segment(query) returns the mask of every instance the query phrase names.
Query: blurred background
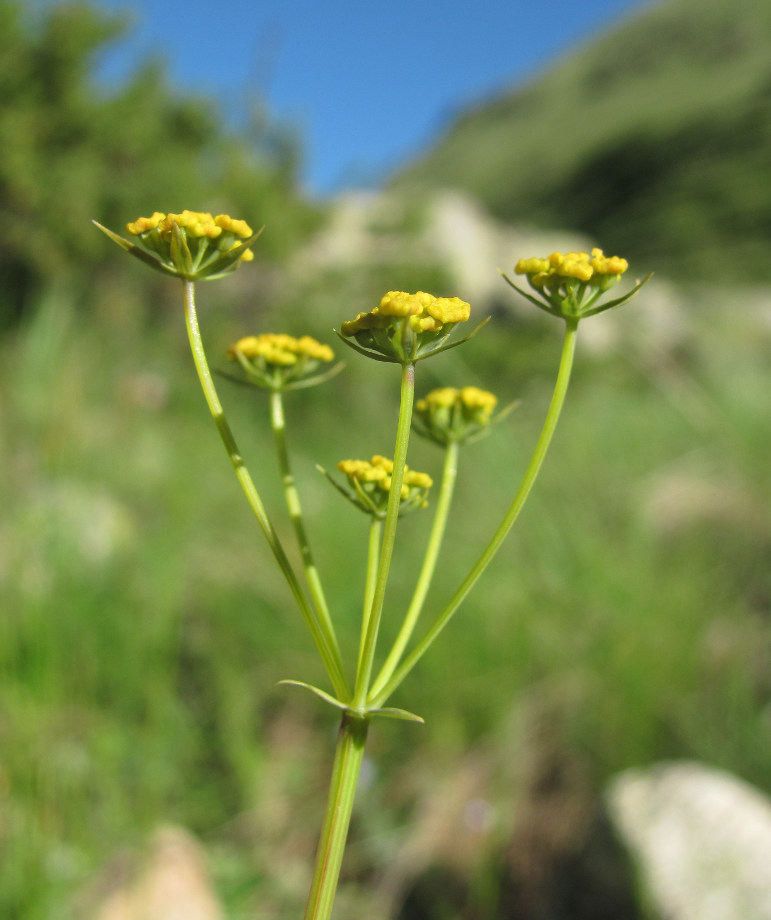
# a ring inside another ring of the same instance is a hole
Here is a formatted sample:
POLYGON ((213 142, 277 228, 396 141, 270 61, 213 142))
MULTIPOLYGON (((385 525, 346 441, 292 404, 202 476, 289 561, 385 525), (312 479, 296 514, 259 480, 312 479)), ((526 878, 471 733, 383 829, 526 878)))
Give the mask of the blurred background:
MULTIPOLYGON (((198 287, 199 311, 211 363, 221 369, 230 342, 264 330, 313 335, 337 348, 331 329, 395 288, 461 296, 493 321, 470 343, 419 367, 418 395, 437 385, 480 385, 522 405, 494 433, 463 451, 456 504, 427 614, 440 609, 485 544, 524 469, 548 403, 560 346, 560 325, 517 299, 497 275, 523 257, 596 244, 630 259, 631 275, 656 277, 631 305, 583 324, 573 388, 544 472, 517 527, 480 585, 393 701, 427 720, 375 725, 345 869, 337 916, 431 920, 632 920, 653 915, 607 795, 620 775, 667 761, 698 762, 771 793, 771 425, 768 372, 771 349, 771 7, 763 0, 672 0, 545 7, 519 3, 436 13, 427 1, 368 11, 343 2, 273 6, 0 1, 0 904, 0 916, 14 920, 123 920, 155 860, 166 860, 191 898, 187 920, 285 918, 302 911, 331 763, 336 717, 313 699, 276 683, 284 677, 324 683, 314 650, 239 492, 198 390, 187 348, 178 285, 128 259, 91 226, 92 218, 116 230, 155 210, 223 210, 265 228, 252 263, 227 280, 198 287)), ((355 642, 367 525, 319 476, 314 465, 391 450, 399 392, 394 369, 349 355, 345 372, 326 385, 287 398, 289 433, 314 548, 345 646, 355 642)), ((221 382, 225 407, 282 537, 292 545, 274 470, 264 397, 221 382)), ((410 596, 431 513, 404 520, 388 609, 396 611, 410 596)), ((409 465, 438 475, 441 456, 415 438, 409 465)))

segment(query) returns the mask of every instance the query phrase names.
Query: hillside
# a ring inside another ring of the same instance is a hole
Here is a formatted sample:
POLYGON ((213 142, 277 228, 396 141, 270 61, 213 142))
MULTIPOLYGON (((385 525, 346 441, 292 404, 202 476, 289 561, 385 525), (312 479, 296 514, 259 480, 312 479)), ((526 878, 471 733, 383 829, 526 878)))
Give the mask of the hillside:
POLYGON ((569 55, 538 78, 464 114, 423 158, 407 167, 393 182, 399 188, 427 185, 456 187, 476 195, 496 216, 513 222, 572 228, 596 239, 598 243, 680 276, 734 277, 754 281, 771 278, 768 241, 771 229, 771 9, 767 0, 670 0, 653 5, 569 55))

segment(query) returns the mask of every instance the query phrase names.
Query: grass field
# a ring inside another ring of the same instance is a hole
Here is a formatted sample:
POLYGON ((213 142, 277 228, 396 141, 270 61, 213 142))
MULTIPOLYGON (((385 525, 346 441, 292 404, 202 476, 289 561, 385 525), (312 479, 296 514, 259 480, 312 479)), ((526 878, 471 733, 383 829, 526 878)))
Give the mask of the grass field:
MULTIPOLYGON (((284 677, 323 683, 322 669, 232 476, 195 382, 182 324, 161 320, 141 332, 126 320, 83 316, 65 296, 42 303, 34 318, 3 342, 0 369, 2 492, 0 526, 0 916, 25 920, 74 919, 78 893, 111 854, 139 842, 160 822, 182 823, 205 842, 230 919, 299 914, 331 761, 335 716, 310 696, 275 684, 284 677)), ((615 771, 668 758, 695 758, 732 770, 771 793, 771 494, 769 386, 771 307, 757 292, 678 292, 676 331, 664 338, 642 320, 646 291, 621 314, 589 320, 612 333, 606 347, 582 347, 566 412, 540 481, 514 533, 476 591, 393 702, 424 715, 427 725, 379 723, 374 732, 364 814, 355 825, 341 904, 364 904, 374 865, 389 865, 430 796, 478 752, 494 778, 486 788, 500 846, 510 831, 518 765, 527 760, 535 719, 599 790, 615 771)), ((449 596, 484 544, 517 485, 545 412, 559 351, 559 324, 537 315, 530 324, 500 316, 471 343, 419 368, 418 394, 437 384, 477 383, 523 404, 488 438, 464 450, 455 509, 428 613, 449 596)), ((391 450, 399 384, 395 369, 349 356, 345 372, 322 388, 292 395, 287 406, 289 433, 316 554, 344 643, 356 641, 367 523, 323 482, 314 465, 391 450)), ((222 383, 222 395, 244 452, 282 535, 292 543, 278 492, 264 398, 222 383)), ((431 515, 403 521, 388 610, 409 599, 431 515)), ((213 361, 242 330, 231 315, 211 311, 202 287, 202 323, 213 361)), ((335 342, 325 331, 357 310, 330 307, 295 331, 335 342)), ((439 453, 415 439, 409 465, 438 473, 439 453)))

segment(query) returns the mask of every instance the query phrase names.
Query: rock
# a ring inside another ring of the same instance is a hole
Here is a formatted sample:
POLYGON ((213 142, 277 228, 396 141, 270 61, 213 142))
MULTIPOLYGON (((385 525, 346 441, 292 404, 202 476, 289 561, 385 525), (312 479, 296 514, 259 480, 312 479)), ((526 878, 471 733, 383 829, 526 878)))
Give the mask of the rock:
POLYGON ((159 829, 150 841, 147 851, 139 859, 123 854, 107 867, 85 900, 90 905, 81 914, 91 920, 224 920, 224 914, 213 891, 202 848, 189 833, 179 828, 170 826, 159 829))
POLYGON ((447 275, 452 289, 436 293, 455 294, 471 302, 480 315, 501 303, 511 304, 511 309, 524 311, 530 308, 509 290, 499 274, 499 269, 512 273, 515 262, 521 257, 585 247, 587 242, 574 233, 556 230, 551 232, 528 227, 513 227, 496 220, 474 199, 457 191, 434 191, 419 199, 392 192, 374 193, 354 192, 341 195, 334 201, 328 221, 316 237, 295 258, 292 269, 301 277, 314 276, 325 270, 349 270, 359 265, 378 266, 397 265, 406 261, 420 262, 428 268, 437 266, 447 275))
POLYGON ((660 765, 651 769, 627 771, 619 776, 610 787, 608 799, 614 822, 637 863, 645 895, 659 917, 669 920, 771 920, 771 799, 733 775, 696 763, 683 762, 660 765))

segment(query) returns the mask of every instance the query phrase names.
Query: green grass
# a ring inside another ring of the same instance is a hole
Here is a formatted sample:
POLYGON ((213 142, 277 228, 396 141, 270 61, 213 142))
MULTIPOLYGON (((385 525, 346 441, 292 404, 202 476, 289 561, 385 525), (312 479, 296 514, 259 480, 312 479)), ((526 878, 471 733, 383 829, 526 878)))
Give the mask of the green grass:
MULTIPOLYGON (((0 370, 2 398, 0 576, 3 610, 0 620, 0 916, 25 920, 74 917, 75 895, 114 851, 140 842, 159 822, 179 822, 201 836, 212 858, 218 887, 232 918, 298 913, 330 764, 335 717, 312 698, 275 684, 283 677, 324 682, 311 644, 251 520, 197 389, 180 318, 144 334, 103 318, 85 326, 65 300, 43 304, 36 320, 4 343, 0 370)), ((364 794, 372 808, 355 826, 351 860, 359 874, 342 896, 363 901, 372 869, 396 851, 422 798, 472 748, 492 758, 499 781, 527 754, 520 725, 536 709, 559 736, 564 751, 584 762, 597 790, 616 770, 673 757, 695 757, 733 770, 770 792, 769 702, 771 489, 767 460, 771 429, 766 402, 768 332, 754 317, 694 295, 680 348, 657 355, 637 345, 635 311, 645 311, 644 294, 619 317, 620 345, 599 356, 582 347, 563 422, 534 494, 500 557, 393 702, 424 715, 426 727, 384 723, 373 732, 374 785, 364 794), (653 496, 668 483, 715 482, 724 505, 676 520, 656 513, 653 496)), ((485 384, 523 405, 489 438, 463 451, 456 505, 428 614, 439 609, 484 545, 524 468, 546 406, 559 348, 559 324, 541 316, 516 326, 500 319, 467 346, 419 367, 418 393, 440 382, 485 384)), ((328 385, 287 399, 289 432, 317 559, 346 645, 356 641, 367 521, 326 486, 313 466, 391 449, 399 378, 394 369, 350 356, 345 373, 328 385)), ((222 395, 241 446, 287 546, 292 542, 277 490, 263 397, 222 384, 222 395)), ((416 515, 404 520, 384 630, 389 635, 388 612, 409 597, 430 519, 416 515)), ((242 330, 210 308, 210 288, 201 286, 202 322, 213 360, 242 330)), ((416 439, 410 451, 412 467, 437 471, 440 454, 416 439)), ((318 327, 288 329, 319 335, 340 319, 326 304, 318 327)), ((490 792, 502 810, 512 794, 500 781, 490 792)))

